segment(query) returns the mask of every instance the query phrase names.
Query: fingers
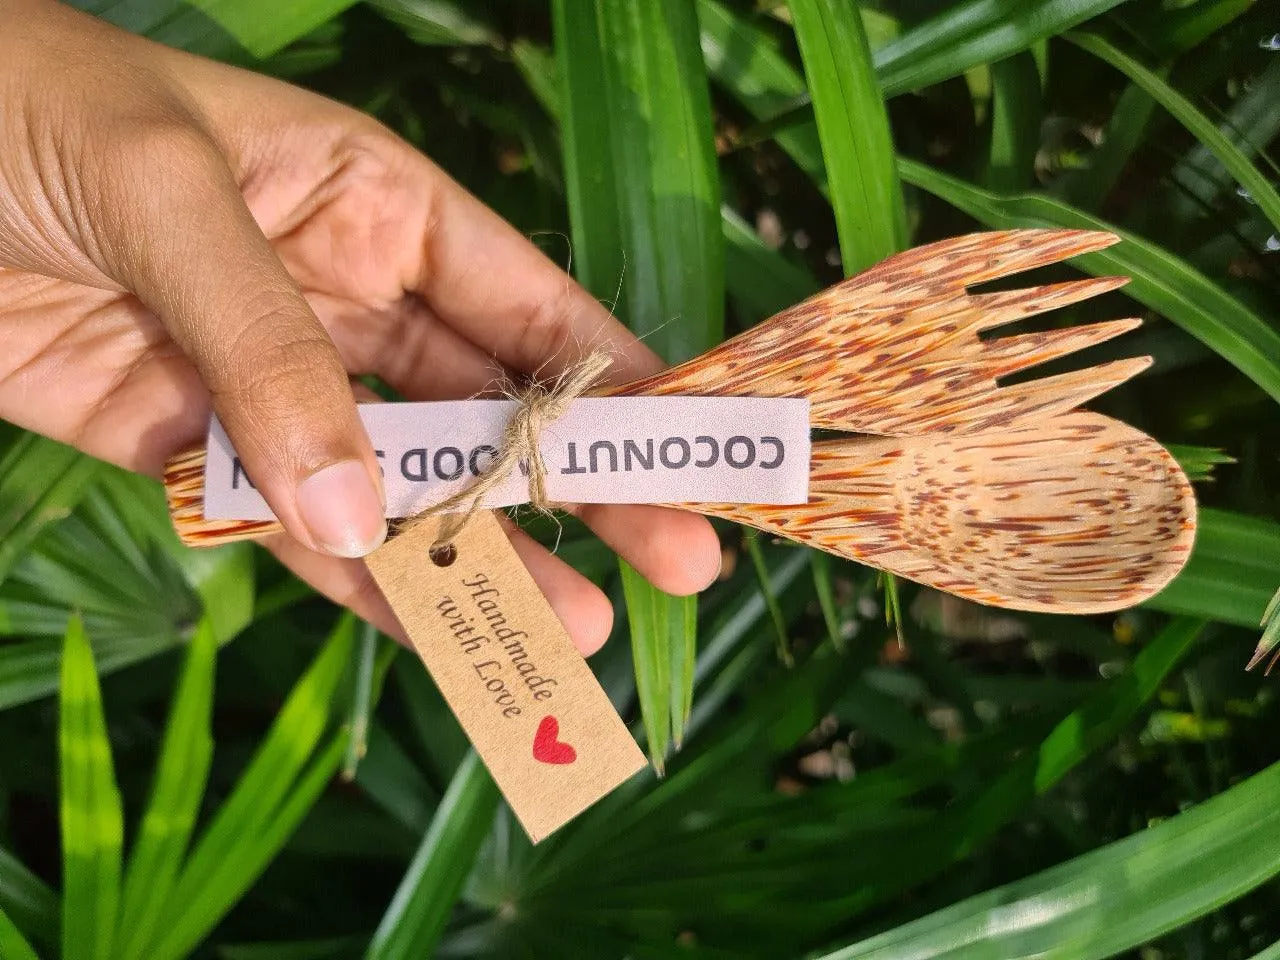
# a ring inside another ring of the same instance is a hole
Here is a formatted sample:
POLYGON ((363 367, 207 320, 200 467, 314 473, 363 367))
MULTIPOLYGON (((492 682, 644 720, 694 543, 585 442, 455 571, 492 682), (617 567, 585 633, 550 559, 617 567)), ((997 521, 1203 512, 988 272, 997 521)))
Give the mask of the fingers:
POLYGON ((601 539, 657 588, 673 595, 683 596, 700 592, 713 584, 720 573, 722 554, 717 536, 711 524, 702 516, 657 506, 636 505, 586 504, 569 508, 601 539))
MULTIPOLYGON (((605 642, 612 628, 613 611, 608 599, 598 588, 521 531, 500 515, 513 546, 579 651, 585 656, 596 652, 605 642)), ((386 633, 407 644, 407 637, 363 561, 330 557, 315 553, 288 536, 275 536, 262 542, 302 579, 327 597, 348 608, 386 633)))
POLYGON ((659 371, 663 362, 514 228, 410 146, 363 115, 311 93, 256 74, 168 51, 175 69, 242 170, 251 170, 284 156, 305 167, 323 149, 346 176, 329 175, 301 206, 311 212, 322 207, 330 221, 348 227, 334 235, 293 235, 298 220, 259 197, 256 202, 260 219, 275 224, 286 258, 300 267, 306 284, 326 288, 338 283, 362 286, 361 300, 396 298, 402 290, 420 296, 435 315, 480 349, 480 354, 516 371, 556 374, 596 347, 607 349, 615 361, 605 380, 618 385, 659 371), (316 266, 317 252, 329 255, 338 247, 348 272, 340 277, 316 266), (252 98, 260 137, 243 137, 244 117, 235 104, 252 98), (292 140, 303 136, 315 149, 301 152, 292 140))
POLYGON ((499 514, 516 552, 568 632, 575 645, 584 656, 594 653, 604 645, 612 629, 613 617, 612 604, 600 589, 562 560, 552 554, 508 520, 504 514, 499 514))
POLYGON ((517 231, 424 158, 416 157, 405 165, 419 195, 425 197, 420 248, 404 263, 404 287, 421 295, 436 314, 499 361, 515 370, 556 375, 594 349, 604 348, 615 360, 604 379, 611 384, 625 383, 660 370, 663 362, 591 296, 517 231))
POLYGON ((100 185, 104 210, 98 232, 110 271, 156 313, 198 372, 249 476, 291 534, 304 544, 337 556, 361 556, 385 538, 380 476, 374 454, 357 414, 345 370, 336 348, 252 218, 220 153, 198 128, 188 124, 147 122, 125 127, 120 144, 106 159, 100 185))
POLYGON ((406 644, 408 640, 394 613, 362 560, 338 558, 315 552, 288 535, 277 535, 259 541, 286 566, 317 591, 340 605, 348 608, 383 632, 406 644))
POLYGON ((323 294, 310 294, 308 299, 330 333, 348 370, 355 374, 374 374, 409 399, 459 399, 491 391, 506 375, 505 369, 491 356, 439 319, 420 298, 408 297, 384 310, 372 310, 323 294))

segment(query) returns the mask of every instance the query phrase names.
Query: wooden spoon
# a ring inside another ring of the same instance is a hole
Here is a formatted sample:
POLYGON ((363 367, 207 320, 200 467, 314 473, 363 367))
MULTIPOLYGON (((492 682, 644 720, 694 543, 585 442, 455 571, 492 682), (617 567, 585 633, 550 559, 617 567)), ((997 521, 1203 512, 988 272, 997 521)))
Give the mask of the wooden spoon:
POLYGON ((690 504, 684 508, 742 523, 986 604, 1020 610, 1081 614, 1111 611, 1139 603, 1161 590, 1186 563, 1195 537, 1196 505, 1190 484, 1176 461, 1154 440, 1132 427, 1097 414, 1077 411, 1040 423, 992 432, 931 438, 847 438, 813 445, 809 504, 796 506, 690 504))

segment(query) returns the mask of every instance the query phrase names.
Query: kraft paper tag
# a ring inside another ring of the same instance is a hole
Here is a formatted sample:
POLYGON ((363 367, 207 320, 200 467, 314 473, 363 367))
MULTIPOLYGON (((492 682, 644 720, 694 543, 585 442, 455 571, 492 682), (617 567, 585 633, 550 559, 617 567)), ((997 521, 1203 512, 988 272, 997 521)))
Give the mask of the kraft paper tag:
MULTIPOLYGON (((546 487, 550 501, 566 503, 723 503, 796 504, 807 503, 810 459, 809 400, 799 398, 710 397, 613 397, 576 399, 566 414, 543 429, 539 447, 547 468, 546 487)), ((359 412, 381 463, 387 497, 387 517, 413 516, 469 486, 495 460, 516 404, 505 400, 465 400, 418 403, 363 404, 359 412)), ((205 478, 204 516, 208 519, 269 520, 274 516, 244 471, 221 425, 215 421, 210 433, 205 478)), ((487 507, 511 506, 528 500, 528 473, 516 470, 484 499, 487 507)))
POLYGON ((437 566, 428 554, 438 523, 428 520, 393 538, 365 561, 448 703, 530 838, 537 843, 646 766, 645 757, 521 561, 492 512, 479 510, 453 540, 457 556, 449 566, 437 566))

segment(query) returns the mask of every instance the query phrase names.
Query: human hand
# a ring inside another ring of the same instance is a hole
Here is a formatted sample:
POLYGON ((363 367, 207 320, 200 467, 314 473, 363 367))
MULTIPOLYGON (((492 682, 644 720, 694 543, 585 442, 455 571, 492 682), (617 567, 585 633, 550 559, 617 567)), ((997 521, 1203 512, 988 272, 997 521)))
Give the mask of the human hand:
MULTIPOLYGON (((608 380, 619 384, 656 371, 662 362, 531 244, 416 151, 365 115, 287 84, 159 46, 48 0, 0 0, 0 280, 0 416, 121 466, 158 476, 168 456, 204 437, 211 409, 219 416, 254 482, 288 531, 266 545, 301 577, 390 633, 401 631, 361 560, 385 535, 379 466, 357 414, 349 375, 376 374, 410 400, 446 399, 482 392, 502 370, 554 374, 599 345, 616 356, 608 380)), ((712 527, 702 517, 654 507, 592 505, 574 510, 599 536, 664 591, 686 594, 707 587, 718 571, 719 551, 712 527)), ((587 654, 602 645, 612 625, 612 607, 599 589, 512 526, 512 542, 580 649, 587 654)))

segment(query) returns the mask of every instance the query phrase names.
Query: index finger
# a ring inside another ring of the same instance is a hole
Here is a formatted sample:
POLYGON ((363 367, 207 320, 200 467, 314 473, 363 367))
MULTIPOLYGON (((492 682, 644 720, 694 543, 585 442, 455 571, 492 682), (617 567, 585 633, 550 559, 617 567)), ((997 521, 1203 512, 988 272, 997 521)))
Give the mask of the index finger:
POLYGON ((421 296, 440 319, 508 367, 523 372, 557 375, 597 348, 605 349, 615 360, 602 379, 609 384, 621 384, 658 372, 666 365, 600 303, 509 224, 425 158, 414 155, 405 175, 418 181, 408 189, 408 195, 426 199, 418 263, 408 265, 405 287, 421 296))
POLYGON ((181 66, 185 81, 198 90, 202 106, 221 133, 229 155, 243 152, 243 115, 236 105, 251 97, 260 122, 267 128, 296 130, 303 122, 311 139, 351 156, 357 147, 378 156, 380 173, 366 196, 387 213, 363 211, 377 243, 379 257, 401 290, 419 295, 435 318, 511 370, 557 375, 595 348, 607 349, 615 361, 602 379, 613 386, 659 372, 666 365, 594 298, 514 228, 421 153, 363 115, 314 94, 265 77, 174 51, 164 52, 181 66))

